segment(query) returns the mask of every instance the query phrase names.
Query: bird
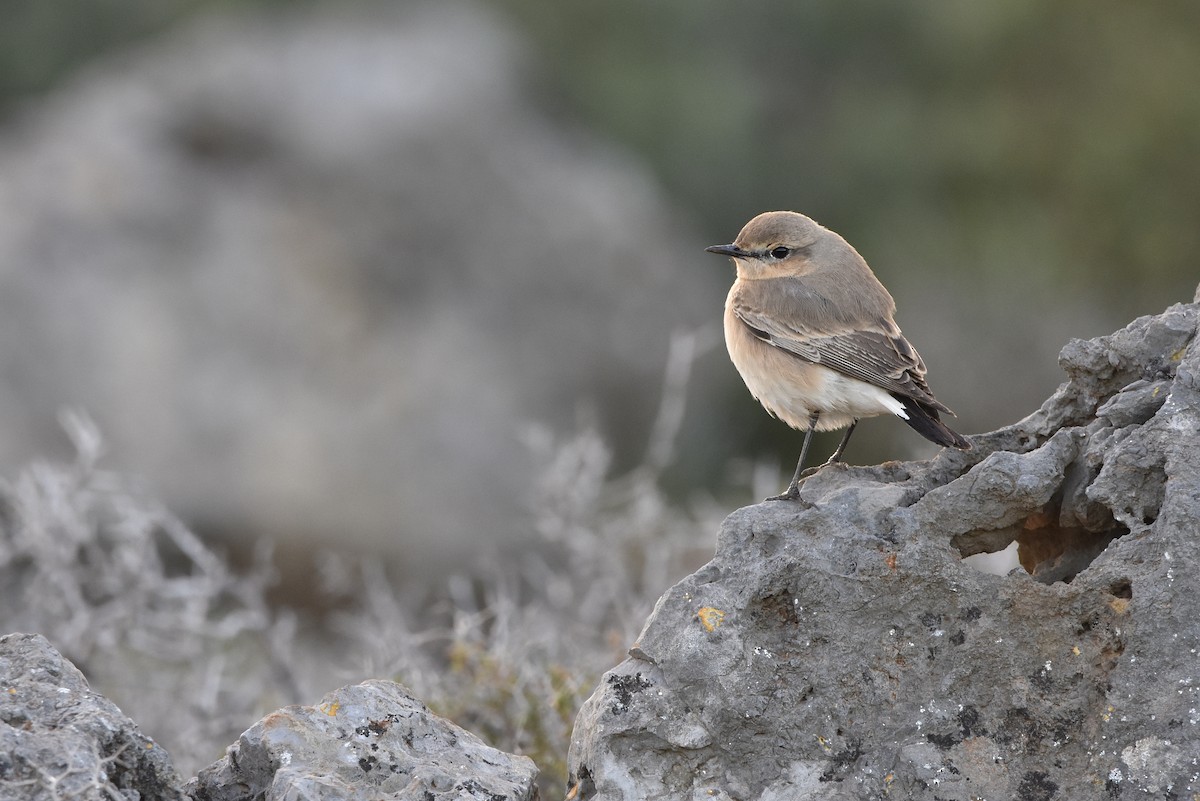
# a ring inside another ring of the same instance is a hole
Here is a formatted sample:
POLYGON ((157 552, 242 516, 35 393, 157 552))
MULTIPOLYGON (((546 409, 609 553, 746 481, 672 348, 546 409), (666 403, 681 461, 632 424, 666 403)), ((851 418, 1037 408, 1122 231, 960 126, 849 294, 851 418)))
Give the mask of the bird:
POLYGON ((729 356, 750 392, 770 414, 795 429, 806 431, 794 477, 785 492, 766 500, 799 500, 801 480, 840 460, 859 419, 893 413, 926 439, 942 446, 966 450, 972 444, 940 420, 940 413, 954 414, 935 398, 926 381, 926 365, 894 320, 895 302, 865 261, 843 237, 795 211, 769 211, 750 219, 731 244, 709 246, 706 251, 730 257, 736 269, 736 278, 724 304, 724 333, 729 356), (846 429, 839 445, 825 463, 805 471, 804 466, 813 432, 846 429))

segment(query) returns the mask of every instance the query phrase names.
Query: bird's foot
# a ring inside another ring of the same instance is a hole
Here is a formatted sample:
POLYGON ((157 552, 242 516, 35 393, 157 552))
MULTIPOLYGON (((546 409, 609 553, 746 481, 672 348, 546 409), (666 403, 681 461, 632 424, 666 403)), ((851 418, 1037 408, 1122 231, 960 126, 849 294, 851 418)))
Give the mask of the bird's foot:
POLYGON ((800 500, 800 491, 799 482, 791 484, 785 492, 778 495, 767 497, 763 502, 776 501, 790 501, 794 502, 800 500))
POLYGON ((796 501, 800 499, 800 485, 806 480, 817 473, 835 464, 845 464, 839 459, 831 458, 822 464, 808 468, 799 473, 784 493, 766 498, 765 501, 796 501))

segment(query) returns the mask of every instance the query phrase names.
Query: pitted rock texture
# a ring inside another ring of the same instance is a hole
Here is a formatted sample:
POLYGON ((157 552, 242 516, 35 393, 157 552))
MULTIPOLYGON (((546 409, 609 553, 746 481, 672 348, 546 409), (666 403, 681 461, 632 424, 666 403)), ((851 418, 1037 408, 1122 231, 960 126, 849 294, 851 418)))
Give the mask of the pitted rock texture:
POLYGON ((110 701, 91 690, 82 674, 41 635, 16 633, 0 637, 0 798, 27 801, 58 801, 64 799, 107 801, 174 801, 181 797, 179 780, 167 753, 146 735, 110 701))
POLYGON ((973 438, 971 452, 945 451, 931 462, 828 469, 806 481, 800 503, 768 502, 737 511, 724 522, 713 560, 664 594, 626 660, 608 673, 577 719, 570 757, 571 782, 577 799, 1064 799, 1189 798, 1200 794, 1200 466, 1200 308, 1193 303, 1135 321, 1109 337, 1069 343, 1059 360, 1070 379, 1034 414, 1006 429, 973 438), (963 555, 1003 548, 1016 539, 1023 567, 1006 576, 985 575, 962 562, 963 555))
POLYGON ((377 799, 427 801, 478 799, 482 801, 532 801, 538 797, 534 782, 539 771, 530 759, 505 753, 489 747, 472 734, 433 714, 401 685, 385 681, 370 681, 331 692, 315 707, 292 706, 273 712, 245 732, 222 759, 202 772, 187 786, 195 801, 220 801, 304 799, 338 801, 377 799))

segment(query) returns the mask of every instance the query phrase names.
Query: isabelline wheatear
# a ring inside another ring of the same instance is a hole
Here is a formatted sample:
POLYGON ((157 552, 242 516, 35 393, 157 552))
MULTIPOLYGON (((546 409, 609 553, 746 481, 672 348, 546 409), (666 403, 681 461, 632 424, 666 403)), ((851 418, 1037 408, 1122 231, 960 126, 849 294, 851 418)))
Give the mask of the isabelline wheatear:
POLYGON ((970 443, 939 420, 939 412, 954 414, 934 397, 925 380, 926 366, 893 319, 896 304, 860 255, 840 236, 803 215, 788 210, 763 213, 746 224, 732 244, 710 246, 707 251, 731 257, 738 273, 725 304, 724 329, 729 355, 753 396, 775 417, 806 433, 796 471, 786 491, 772 500, 798 499, 805 460, 813 432, 848 428, 839 445, 824 466, 840 459, 858 419, 887 413, 897 415, 922 436, 940 445, 968 450, 970 443))

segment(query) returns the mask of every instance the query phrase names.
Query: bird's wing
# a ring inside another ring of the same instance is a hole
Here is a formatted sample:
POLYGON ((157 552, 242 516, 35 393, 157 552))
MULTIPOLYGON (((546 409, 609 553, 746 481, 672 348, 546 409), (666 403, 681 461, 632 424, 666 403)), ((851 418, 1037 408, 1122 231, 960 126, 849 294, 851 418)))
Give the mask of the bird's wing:
POLYGON ((757 309, 740 299, 734 301, 734 313, 759 339, 809 362, 822 365, 850 377, 915 400, 941 411, 954 414, 934 398, 925 380, 926 368, 921 357, 891 320, 852 325, 819 315, 820 300, 812 300, 814 316, 805 315, 795 304, 796 298, 792 297, 790 307, 797 314, 790 314, 786 323, 762 309, 757 309))

